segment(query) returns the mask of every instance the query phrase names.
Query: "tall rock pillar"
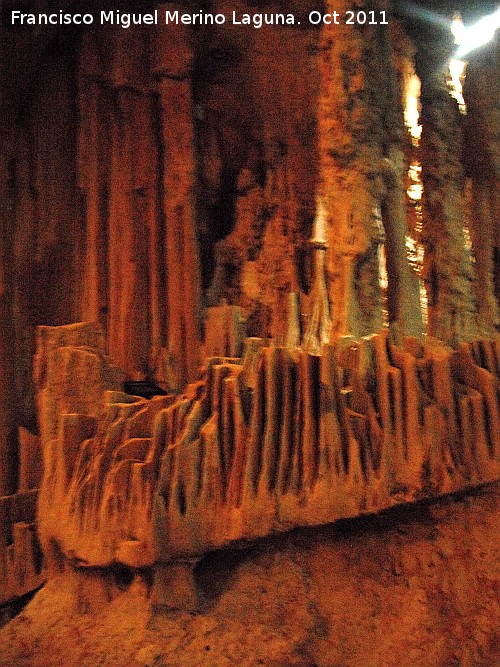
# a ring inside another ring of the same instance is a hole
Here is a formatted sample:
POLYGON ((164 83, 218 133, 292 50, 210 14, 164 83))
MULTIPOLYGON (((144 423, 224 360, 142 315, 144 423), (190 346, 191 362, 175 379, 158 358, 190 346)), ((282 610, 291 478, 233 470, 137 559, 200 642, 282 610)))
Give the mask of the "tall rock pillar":
POLYGON ((422 81, 421 94, 421 121, 423 128, 421 144, 422 156, 422 175, 424 187, 423 210, 424 277, 428 298, 428 333, 446 342, 453 343, 468 339, 475 331, 475 305, 472 290, 472 266, 465 239, 466 207, 464 192, 464 175, 462 161, 462 139, 461 120, 457 103, 451 98, 446 81, 446 69, 451 53, 442 43, 442 35, 441 41, 422 43, 417 58, 417 71, 422 81))
POLYGON ((471 55, 471 60, 467 67, 467 74, 464 86, 464 94, 468 110, 465 131, 465 159, 467 171, 472 180, 472 213, 470 222, 472 243, 475 257, 476 289, 480 332, 487 337, 492 335, 500 328, 500 217, 500 112, 498 104, 500 97, 500 39, 497 35, 496 43, 489 45, 483 51, 471 55))
MULTIPOLYGON (((379 247, 386 241, 387 269, 390 283, 388 304, 389 319, 405 333, 421 334, 421 322, 417 279, 412 274, 405 252, 406 222, 403 183, 403 122, 396 67, 389 36, 389 22, 383 19, 388 5, 382 0, 378 3, 356 2, 356 11, 374 12, 378 20, 377 25, 346 25, 344 20, 323 27, 320 42, 321 85, 318 118, 320 176, 319 193, 327 212, 328 246, 328 278, 333 335, 351 334, 357 336, 373 333, 382 327, 382 298, 379 269, 379 247)), ((346 1, 338 3, 327 2, 327 11, 344 17, 353 4, 346 1)))
MULTIPOLYGON (((200 367, 201 323, 201 285, 196 220, 196 193, 197 171, 195 156, 195 135, 192 90, 192 78, 193 56, 190 44, 189 30, 183 26, 170 25, 160 27, 157 34, 153 67, 157 80, 161 108, 160 115, 164 157, 163 168, 163 201, 165 220, 165 246, 167 309, 167 348, 169 353, 170 383, 180 388, 185 382, 196 379, 200 367)), ((174 5, 160 5, 159 12, 175 9, 174 5)))

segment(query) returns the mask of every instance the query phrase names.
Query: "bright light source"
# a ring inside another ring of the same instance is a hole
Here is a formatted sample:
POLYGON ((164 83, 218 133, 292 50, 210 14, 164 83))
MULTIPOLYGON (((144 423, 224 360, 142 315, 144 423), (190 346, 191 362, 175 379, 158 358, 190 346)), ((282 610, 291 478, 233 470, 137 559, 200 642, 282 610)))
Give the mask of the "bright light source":
POLYGON ((497 11, 490 15, 484 17, 468 28, 464 26, 458 17, 454 19, 451 29, 455 37, 455 42, 460 46, 455 55, 455 59, 460 60, 464 58, 467 54, 492 40, 496 31, 500 26, 500 8, 497 11))
POLYGON ((420 79, 412 71, 407 73, 405 80, 405 106, 404 113, 405 123, 412 137, 412 141, 415 146, 418 146, 422 131, 422 127, 419 123, 420 109, 420 79))
POLYGON ((457 102, 461 113, 466 114, 466 106, 463 94, 463 81, 465 77, 466 62, 461 60, 451 59, 449 66, 449 75, 448 84, 450 88, 450 93, 457 102))
POLYGON ((423 194, 423 183, 412 183, 407 190, 407 194, 410 199, 414 201, 421 201, 423 194))
POLYGON ((460 16, 456 15, 452 23, 451 31, 455 38, 455 44, 460 45, 464 42, 466 29, 460 16))

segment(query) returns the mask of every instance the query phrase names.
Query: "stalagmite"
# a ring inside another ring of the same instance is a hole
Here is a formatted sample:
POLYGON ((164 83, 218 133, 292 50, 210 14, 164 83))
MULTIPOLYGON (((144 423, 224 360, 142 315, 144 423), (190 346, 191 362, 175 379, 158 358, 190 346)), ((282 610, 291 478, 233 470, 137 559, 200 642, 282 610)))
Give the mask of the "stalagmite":
POLYGON ((205 338, 204 353, 205 357, 213 357, 217 356, 228 357, 240 357, 242 354, 242 348, 245 336, 244 337, 245 324, 240 306, 230 306, 224 304, 207 309, 207 315, 205 325, 205 338))
POLYGON ((385 180, 387 193, 382 202, 382 217, 385 233, 385 243, 388 280, 388 288, 387 305, 389 320, 389 324, 396 328, 400 335, 408 335, 421 336, 423 332, 423 326, 419 294, 418 277, 409 264, 406 251, 407 226, 406 221, 406 211, 403 188, 404 169, 405 159, 400 147, 395 145, 388 152, 389 157, 384 161, 385 180))
POLYGON ((304 336, 303 343, 304 349, 312 353, 320 353, 324 344, 330 342, 331 331, 332 327, 325 274, 326 270, 325 264, 326 254, 328 247, 326 242, 320 240, 312 239, 311 244, 314 255, 314 279, 311 295, 312 306, 309 324, 304 336))
POLYGON ((5 604, 23 596, 41 586, 45 580, 46 574, 42 568, 43 558, 36 534, 35 519, 37 493, 33 490, 8 496, 0 497, 0 580, 2 584, 0 588, 0 604, 5 604))

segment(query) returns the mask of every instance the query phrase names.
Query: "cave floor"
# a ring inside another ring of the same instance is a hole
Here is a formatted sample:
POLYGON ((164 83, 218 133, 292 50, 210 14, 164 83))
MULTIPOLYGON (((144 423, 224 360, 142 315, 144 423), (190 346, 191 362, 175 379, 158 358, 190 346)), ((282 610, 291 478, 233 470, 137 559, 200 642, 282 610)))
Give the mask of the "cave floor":
POLYGON ((500 484, 493 484, 473 491, 320 528, 294 531, 288 535, 267 539, 240 551, 219 552, 206 557, 195 571, 201 608, 197 613, 153 610, 148 597, 151 583, 147 576, 139 575, 64 572, 42 588, 20 614, 0 631, 0 667, 83 667, 198 666, 221 667, 264 665, 268 667, 491 667, 500 663, 500 625, 499 498, 500 484))

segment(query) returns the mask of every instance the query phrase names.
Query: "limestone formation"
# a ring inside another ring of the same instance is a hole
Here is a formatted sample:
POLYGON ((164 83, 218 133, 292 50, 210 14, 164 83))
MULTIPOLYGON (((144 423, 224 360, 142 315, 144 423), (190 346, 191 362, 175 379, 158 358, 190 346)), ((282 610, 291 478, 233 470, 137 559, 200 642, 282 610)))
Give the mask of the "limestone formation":
POLYGON ((465 130, 465 161, 468 173, 472 180, 472 213, 470 228, 476 265, 476 278, 475 285, 478 307, 479 327, 485 336, 498 329, 500 319, 498 301, 500 294, 499 260, 500 236, 498 220, 499 202, 500 156, 499 152, 500 116, 498 109, 498 101, 500 93, 497 72, 500 50, 498 36, 489 53, 480 54, 469 63, 464 88, 468 111, 465 130))
POLYGON ((36 532, 35 520, 37 491, 31 490, 0 498, 0 583, 0 604, 19 598, 41 586, 45 580, 45 573, 42 568, 43 558, 36 532))
POLYGON ((192 79, 193 57, 186 28, 181 27, 168 36, 159 29, 155 54, 154 71, 158 79, 163 148, 165 155, 162 178, 164 197, 164 211, 167 227, 165 233, 165 248, 167 299, 167 341, 175 376, 173 388, 177 389, 196 378, 200 368, 201 306, 199 255, 195 217, 196 210, 195 120, 193 116, 193 86, 192 79))
MULTIPOLYGON (((465 90, 469 113, 464 119, 449 94, 443 64, 451 54, 450 40, 433 31, 429 44, 393 16, 387 0, 325 1, 324 12, 387 12, 390 25, 372 23, 312 25, 307 16, 318 7, 310 0, 294 0, 289 6, 301 23, 247 28, 231 25, 87 26, 80 30, 13 28, 5 37, 17 64, 16 74, 5 72, 6 93, 0 117, 2 143, 0 269, 0 604, 31 592, 58 569, 128 568, 154 574, 153 603, 193 608, 193 565, 205 554, 299 527, 318 525, 477 486, 499 478, 500 394, 498 187, 498 43, 470 62, 465 90), (407 249, 411 225, 406 198, 409 165, 417 169, 404 122, 405 77, 416 70, 421 80, 421 141, 423 275, 410 266, 407 249), (421 307, 421 281, 427 288, 427 326, 421 307)), ((201 4, 181 0, 157 5, 158 13, 197 11, 201 4)), ((202 8, 230 16, 235 7, 226 0, 215 0, 202 8)), ((257 4, 241 0, 236 9, 253 13, 257 4)))
MULTIPOLYGON (((380 26, 363 26, 334 25, 321 30, 321 89, 318 109, 320 164, 319 185, 328 213, 329 260, 328 265, 330 298, 332 305, 333 331, 337 334, 364 335, 379 329, 382 322, 382 297, 379 286, 378 247, 386 240, 389 287, 388 301, 389 321, 405 335, 421 335, 422 328, 416 277, 409 266, 405 251, 406 219, 403 194, 403 119, 400 84, 396 73, 394 49, 387 31, 380 30, 380 26), (377 222, 381 210, 384 233, 377 222)), ((350 9, 350 4, 346 2, 328 5, 330 10, 339 10, 341 14, 350 9)), ((365 3, 358 3, 366 10, 365 3)))
POLYGON ((477 340, 454 351, 433 338, 422 346, 416 339, 405 339, 404 346, 395 346, 383 332, 358 341, 343 337, 334 345, 324 345, 319 355, 298 348, 246 346, 251 358, 209 358, 203 376, 179 396, 159 396, 148 401, 116 391, 116 372, 102 354, 102 341, 97 330, 87 325, 74 326, 42 330, 37 358, 37 372, 45 470, 39 501, 39 529, 45 554, 54 549, 79 566, 108 566, 116 562, 133 567, 184 561, 228 545, 301 526, 322 524, 497 479, 500 447, 499 381, 500 341, 477 340))
POLYGON ((459 110, 454 100, 450 97, 442 64, 443 51, 434 52, 431 44, 425 55, 422 76, 422 169, 426 215, 433 223, 424 227, 423 240, 425 250, 424 261, 424 277, 428 298, 428 330, 430 334, 450 343, 469 339, 475 330, 476 307, 472 291, 473 270, 465 240, 466 217, 465 212, 464 174, 461 160, 462 140, 459 110))

